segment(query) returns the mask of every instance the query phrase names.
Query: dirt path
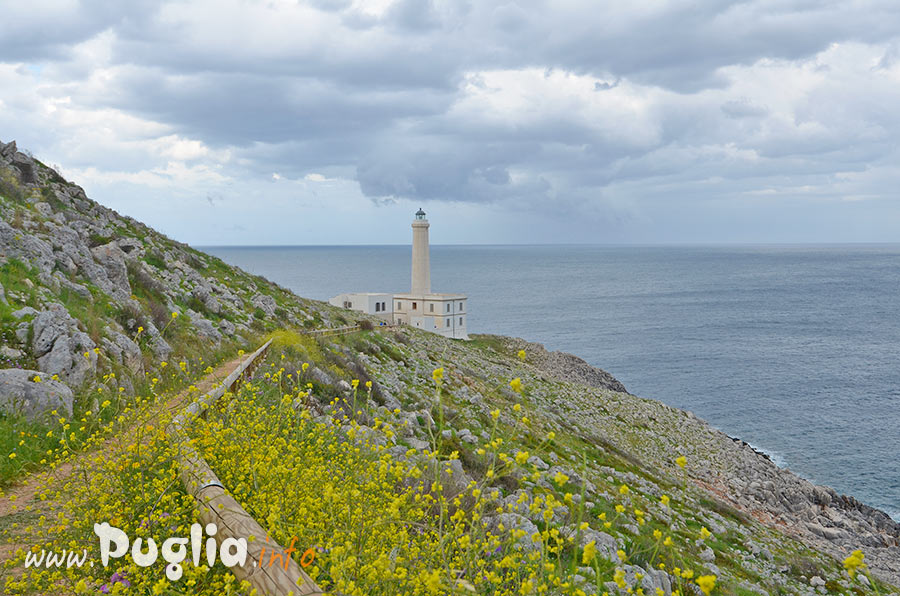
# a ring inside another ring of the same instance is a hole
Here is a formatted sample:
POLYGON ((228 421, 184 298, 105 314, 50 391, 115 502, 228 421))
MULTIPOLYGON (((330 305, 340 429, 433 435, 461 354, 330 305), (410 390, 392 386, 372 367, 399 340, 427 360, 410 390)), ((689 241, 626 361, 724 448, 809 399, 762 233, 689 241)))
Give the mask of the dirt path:
MULTIPOLYGON (((48 485, 61 486, 71 475, 76 463, 90 456, 93 452, 77 454, 73 461, 64 463, 53 469, 36 472, 28 476, 19 483, 4 490, 0 503, 0 588, 2 588, 2 579, 6 573, 4 563, 13 558, 16 550, 30 545, 17 542, 22 538, 21 532, 33 520, 52 511, 56 505, 50 500, 41 501, 35 497, 39 491, 45 490, 48 485)), ((104 447, 130 434, 134 429, 156 417, 163 409, 173 411, 182 408, 196 395, 202 395, 226 378, 249 355, 243 355, 222 363, 212 372, 193 384, 199 392, 191 392, 188 388, 173 396, 158 403, 158 407, 145 418, 137 421, 133 425, 107 440, 104 447)))

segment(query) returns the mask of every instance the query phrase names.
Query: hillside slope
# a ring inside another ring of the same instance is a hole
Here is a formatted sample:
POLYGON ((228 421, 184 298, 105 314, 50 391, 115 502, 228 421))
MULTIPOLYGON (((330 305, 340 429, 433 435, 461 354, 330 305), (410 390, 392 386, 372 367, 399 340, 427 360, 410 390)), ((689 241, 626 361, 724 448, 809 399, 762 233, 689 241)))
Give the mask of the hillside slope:
MULTIPOLYGON (((317 327, 328 326, 331 307, 303 299, 263 279, 224 265, 220 260, 169 239, 142 224, 89 200, 81 188, 64 180, 55 171, 20 151, 13 142, 0 145, 0 339, 3 343, 0 364, 5 369, 23 369, 56 378, 78 394, 84 394, 113 372, 129 393, 159 373, 159 362, 195 362, 252 342, 263 333, 278 326, 317 327)), ((23 375, 7 372, 0 382, 13 389, 20 385, 23 375)), ((33 415, 41 409, 43 397, 36 393, 29 409, 33 415)), ((62 404, 70 415, 72 405, 66 397, 62 404)), ((65 388, 58 388, 61 395, 68 396, 65 388)))
MULTIPOLYGON (((616 379, 576 357, 517 339, 483 335, 463 343, 414 329, 373 328, 348 335, 314 339, 298 332, 359 320, 355 314, 310 301, 167 238, 86 198, 82 190, 10 144, 0 144, 0 335, 5 362, 0 364, 0 430, 11 455, 0 466, 9 481, 27 471, 20 463, 32 449, 34 469, 48 446, 42 437, 65 435, 70 426, 41 414, 50 407, 85 421, 112 399, 138 394, 136 412, 160 391, 192 382, 192 373, 269 335, 277 340, 266 368, 195 430, 196 444, 241 504, 286 544, 292 531, 323 550, 316 581, 348 593, 547 593, 551 594, 636 593, 755 594, 874 593, 864 575, 849 575, 840 562, 860 548, 876 577, 900 585, 900 527, 881 512, 779 469, 763 455, 685 412, 628 394, 616 379), (399 510, 418 517, 393 531, 399 510), (464 527, 449 538, 443 533, 450 520, 464 527), (445 558, 445 568, 428 567, 445 558)), ((79 519, 102 520, 126 510, 130 531, 145 531, 148 520, 160 521, 159 502, 178 523, 190 523, 192 502, 172 484, 177 456, 164 434, 99 455, 71 486, 45 486, 61 504, 56 526, 35 526, 35 544, 66 544, 91 536, 79 519)), ((166 591, 163 569, 129 567, 125 572, 136 589, 166 591)), ((216 566, 195 593, 220 593, 229 582, 227 570, 216 566)), ((37 586, 58 585, 59 577, 36 575, 32 587, 11 577, 7 593, 33 593, 37 586)), ((70 577, 101 589, 97 569, 70 577)), ((96 425, 97 432, 113 433, 117 427, 96 425)))

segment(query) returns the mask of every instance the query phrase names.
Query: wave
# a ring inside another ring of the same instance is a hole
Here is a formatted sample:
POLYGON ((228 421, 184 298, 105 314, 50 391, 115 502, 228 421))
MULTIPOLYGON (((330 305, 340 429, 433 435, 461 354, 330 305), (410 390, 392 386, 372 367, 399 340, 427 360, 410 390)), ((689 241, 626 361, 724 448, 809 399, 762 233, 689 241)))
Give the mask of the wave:
POLYGON ((760 447, 751 443, 747 444, 756 451, 765 455, 777 466, 783 469, 787 468, 787 460, 782 454, 765 448, 760 447))

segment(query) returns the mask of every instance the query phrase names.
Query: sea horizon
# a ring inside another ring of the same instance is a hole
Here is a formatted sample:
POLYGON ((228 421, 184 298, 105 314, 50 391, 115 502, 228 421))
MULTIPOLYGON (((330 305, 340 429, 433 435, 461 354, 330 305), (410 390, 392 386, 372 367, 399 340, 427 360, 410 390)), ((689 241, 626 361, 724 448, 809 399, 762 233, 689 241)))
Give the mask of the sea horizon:
MULTIPOLYGON (((537 246, 544 247, 558 246, 562 247, 575 246, 621 248, 684 247, 819 247, 864 246, 878 247, 883 246, 900 246, 900 242, 837 242, 679 242, 657 243, 474 243, 439 243, 431 242, 429 246, 460 247, 500 247, 504 246, 521 247, 537 246)), ((334 244, 194 244, 185 242, 190 246, 198 250, 221 248, 302 248, 325 247, 329 248, 352 247, 404 247, 409 249, 409 243, 364 243, 356 244, 350 243, 334 244)))

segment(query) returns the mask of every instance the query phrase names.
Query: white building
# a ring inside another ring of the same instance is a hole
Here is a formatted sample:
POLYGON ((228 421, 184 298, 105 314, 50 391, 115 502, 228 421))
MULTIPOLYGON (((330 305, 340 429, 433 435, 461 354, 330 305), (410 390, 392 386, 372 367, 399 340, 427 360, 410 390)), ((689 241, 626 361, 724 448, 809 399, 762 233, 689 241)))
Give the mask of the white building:
POLYGON ((385 320, 389 323, 393 323, 392 311, 393 301, 393 295, 388 293, 364 292, 366 293, 350 293, 340 294, 330 299, 329 303, 333 305, 374 315, 385 320))
POLYGON ((331 304, 376 316, 392 323, 409 325, 456 339, 467 339, 467 296, 463 294, 431 293, 429 243, 428 232, 430 225, 423 210, 419 209, 412 224, 413 233, 411 289, 409 293, 390 294, 369 292, 341 294, 330 299, 331 304))
POLYGON ((466 305, 467 297, 462 294, 432 293, 406 293, 394 295, 394 306, 393 319, 396 324, 407 324, 453 338, 460 339, 468 339, 466 331, 466 322, 467 318, 466 305))

